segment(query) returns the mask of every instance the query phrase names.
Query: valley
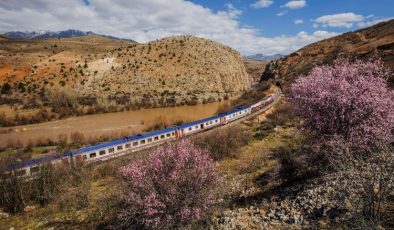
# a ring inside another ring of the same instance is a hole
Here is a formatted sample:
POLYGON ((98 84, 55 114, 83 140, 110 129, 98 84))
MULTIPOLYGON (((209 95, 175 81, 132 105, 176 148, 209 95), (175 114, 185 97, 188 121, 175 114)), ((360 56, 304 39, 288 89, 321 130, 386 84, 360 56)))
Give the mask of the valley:
POLYGON ((95 1, 91 0, 43 1, 34 0, 0 1, 0 230, 39 229, 168 230, 331 229, 394 230, 394 19, 390 0, 360 2, 355 0, 325 2, 306 0, 203 1, 199 0, 131 0, 95 1))

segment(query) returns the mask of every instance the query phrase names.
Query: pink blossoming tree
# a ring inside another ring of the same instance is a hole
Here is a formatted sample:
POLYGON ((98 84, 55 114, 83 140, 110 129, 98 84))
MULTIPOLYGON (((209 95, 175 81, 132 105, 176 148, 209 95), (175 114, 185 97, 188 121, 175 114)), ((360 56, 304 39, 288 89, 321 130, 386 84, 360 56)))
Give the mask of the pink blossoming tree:
POLYGON ((121 174, 124 179, 125 185, 124 195, 126 204, 126 208, 121 217, 125 223, 137 224, 146 228, 153 229, 164 229, 176 227, 199 219, 203 213, 214 201, 214 197, 211 191, 217 181, 217 174, 215 170, 214 163, 207 152, 197 147, 187 140, 183 140, 179 142, 166 145, 158 148, 149 154, 147 158, 135 161, 121 169, 121 174))
POLYGON ((387 87, 387 79, 390 74, 383 66, 380 61, 359 61, 351 62, 346 59, 339 59, 331 66, 325 66, 315 67, 307 76, 298 78, 291 88, 290 100, 295 104, 295 112, 303 119, 305 127, 313 131, 317 138, 317 143, 326 144, 342 145, 342 147, 362 150, 368 147, 375 146, 389 142, 393 140, 394 116, 394 92, 387 87))

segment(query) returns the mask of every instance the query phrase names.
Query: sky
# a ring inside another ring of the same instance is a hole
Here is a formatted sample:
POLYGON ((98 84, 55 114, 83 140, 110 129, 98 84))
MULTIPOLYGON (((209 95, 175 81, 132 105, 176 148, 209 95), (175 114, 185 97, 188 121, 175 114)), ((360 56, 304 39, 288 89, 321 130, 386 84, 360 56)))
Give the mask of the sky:
POLYGON ((76 29, 130 39, 143 43, 169 36, 180 35, 191 35, 211 39, 229 46, 239 51, 243 55, 262 53, 266 55, 279 54, 288 54, 297 50, 310 43, 347 32, 367 27, 376 23, 394 18, 394 0, 246 0, 107 0, 0 0, 0 33, 12 31, 58 31, 70 29, 76 29))

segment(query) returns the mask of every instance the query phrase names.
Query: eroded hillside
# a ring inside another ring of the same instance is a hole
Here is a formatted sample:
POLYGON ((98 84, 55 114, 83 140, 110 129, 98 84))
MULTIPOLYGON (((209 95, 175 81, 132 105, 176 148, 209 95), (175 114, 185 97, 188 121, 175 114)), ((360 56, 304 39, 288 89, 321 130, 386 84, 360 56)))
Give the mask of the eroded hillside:
POLYGON ((72 92, 78 97, 94 100, 98 98, 112 99, 119 103, 135 104, 139 107, 166 106, 185 104, 192 104, 218 100, 227 97, 237 95, 250 87, 250 80, 239 53, 230 48, 209 40, 187 36, 170 37, 144 44, 109 39, 97 36, 88 36, 78 38, 34 40, 30 41, 18 41, 6 40, 0 42, 0 84, 4 88, 2 97, 9 97, 26 100, 44 99, 48 92, 62 90, 72 92))

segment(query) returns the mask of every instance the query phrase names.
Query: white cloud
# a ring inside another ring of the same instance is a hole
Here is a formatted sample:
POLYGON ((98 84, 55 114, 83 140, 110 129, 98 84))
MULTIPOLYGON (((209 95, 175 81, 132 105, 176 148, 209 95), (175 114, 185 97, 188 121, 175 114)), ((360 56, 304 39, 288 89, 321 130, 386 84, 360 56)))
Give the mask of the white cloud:
POLYGON ((90 0, 88 7, 80 0, 55 1, 51 0, 36 0, 0 1, 0 33, 17 30, 27 31, 46 30, 58 31, 72 28, 87 31, 92 31, 97 33, 132 39, 142 43, 168 36, 186 34, 211 39, 229 46, 239 51, 244 55, 259 53, 273 54, 278 53, 288 54, 310 43, 333 35, 332 33, 317 32, 310 34, 302 31, 296 35, 286 35, 271 37, 262 36, 258 30, 252 27, 243 26, 237 19, 242 12, 231 5, 227 5, 227 10, 216 12, 191 2, 182 0, 143 0, 114 0, 110 2, 105 0, 90 0))
POLYGON ((286 14, 287 12, 288 11, 283 11, 276 14, 278 16, 282 16, 286 14))
MULTIPOLYGON (((382 22, 394 19, 394 17, 388 17, 390 18, 377 19, 373 19, 368 21, 364 21, 357 23, 357 25, 360 29, 361 28, 372 26, 381 22, 382 22)), ((365 18, 369 19, 374 17, 375 16, 371 15, 365 18)))
POLYGON ((294 24, 302 24, 305 22, 301 19, 296 19, 295 21, 294 19, 294 24))
POLYGON ((251 3, 251 7, 256 9, 269 7, 269 6, 273 4, 273 0, 258 0, 258 1, 252 4, 251 3))
POLYGON ((320 17, 313 20, 313 26, 314 28, 318 28, 319 26, 326 27, 335 27, 340 28, 340 27, 349 29, 355 26, 359 27, 360 28, 364 27, 368 27, 384 21, 388 21, 389 20, 394 19, 394 17, 384 18, 379 18, 373 15, 364 16, 350 12, 345 13, 335 14, 329 15, 325 15, 320 17))
POLYGON ((221 14, 229 16, 230 18, 234 18, 235 19, 242 14, 242 11, 236 8, 231 4, 226 4, 227 11, 219 11, 219 14, 221 14))
POLYGON ((296 1, 291 1, 287 2, 284 6, 281 7, 285 7, 291 9, 297 9, 302 8, 306 6, 306 1, 304 0, 294 0, 296 1))
POLYGON ((314 21, 316 25, 314 26, 332 27, 341 27, 348 28, 348 29, 354 26, 355 24, 356 23, 361 22, 366 18, 362 15, 360 15, 350 12, 346 13, 342 13, 338 14, 326 15, 320 17, 314 20, 314 21))

